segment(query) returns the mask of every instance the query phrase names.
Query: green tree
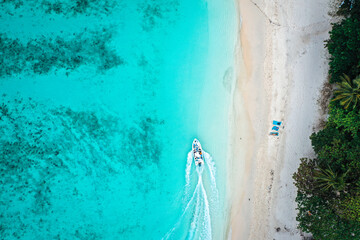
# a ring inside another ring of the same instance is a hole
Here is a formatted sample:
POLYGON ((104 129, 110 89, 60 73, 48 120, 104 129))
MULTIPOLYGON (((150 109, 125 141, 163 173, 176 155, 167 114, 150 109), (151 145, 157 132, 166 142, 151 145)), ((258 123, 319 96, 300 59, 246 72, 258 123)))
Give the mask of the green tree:
POLYGON ((356 108, 357 104, 360 100, 360 76, 352 80, 345 74, 339 78, 342 80, 340 83, 337 83, 338 87, 333 93, 337 96, 331 101, 337 101, 339 100, 341 105, 346 109, 352 104, 354 109, 356 108))
MULTIPOLYGON (((346 110, 340 106, 332 102, 330 109, 330 115, 325 128, 316 133, 313 133, 310 138, 315 152, 317 154, 316 163, 319 167, 325 169, 329 167, 336 172, 343 173, 350 169, 350 171, 347 175, 347 181, 350 183, 354 183, 360 181, 360 163, 359 159, 360 153, 360 118, 359 109, 346 110)), ((355 189, 355 185, 351 184, 348 190, 355 189)))
POLYGON ((355 138, 359 135, 360 131, 360 111, 359 109, 355 109, 347 110, 342 107, 332 104, 330 107, 330 112, 328 122, 334 124, 335 129, 339 129, 344 131, 350 133, 353 138, 355 138))
POLYGON ((326 46, 330 55, 330 61, 329 63, 330 67, 329 71, 330 77, 330 82, 333 83, 341 81, 340 77, 345 73, 351 78, 354 78, 360 74, 360 20, 356 17, 352 16, 352 17, 345 19, 339 23, 333 24, 333 28, 330 32, 330 39, 326 41, 326 46))
POLYGON ((341 142, 345 142, 345 138, 343 133, 340 129, 336 128, 336 124, 331 122, 328 122, 325 127, 325 128, 321 130, 316 133, 313 133, 310 137, 314 151, 317 153, 322 150, 325 146, 329 146, 333 145, 334 141, 334 139, 336 139, 341 142))
POLYGON ((334 171, 329 167, 325 169, 322 169, 319 168, 315 170, 315 175, 314 179, 316 179, 319 187, 325 190, 332 190, 338 193, 339 195, 340 191, 345 191, 347 186, 346 179, 346 175, 348 174, 349 170, 344 173, 338 173, 334 171))
POLYGON ((316 181, 315 176, 315 172, 316 164, 314 160, 306 158, 304 158, 300 159, 301 162, 297 172, 293 173, 294 184, 297 188, 299 192, 310 195, 315 193, 316 181))
POLYGON ((322 197, 314 195, 309 195, 298 192, 298 194, 296 198, 298 214, 296 219, 299 223, 298 228, 303 231, 312 233, 314 239, 329 240, 356 240, 360 239, 360 224, 356 221, 348 220, 340 217, 332 207, 333 205, 331 201, 327 200, 322 197))
POLYGON ((357 196, 352 196, 348 197, 343 201, 340 204, 340 211, 339 215, 345 218, 346 219, 355 221, 360 222, 360 195, 355 195, 357 196))
POLYGON ((339 0, 339 7, 337 13, 338 15, 347 17, 351 16, 355 17, 360 18, 360 0, 339 0))

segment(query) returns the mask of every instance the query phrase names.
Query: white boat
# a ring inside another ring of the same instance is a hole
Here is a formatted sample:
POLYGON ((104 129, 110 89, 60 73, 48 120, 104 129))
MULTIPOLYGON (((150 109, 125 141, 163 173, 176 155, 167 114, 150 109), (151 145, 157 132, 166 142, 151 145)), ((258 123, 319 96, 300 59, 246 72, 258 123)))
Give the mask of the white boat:
POLYGON ((195 165, 201 167, 204 163, 204 155, 200 142, 195 138, 192 145, 192 149, 194 158, 195 165))

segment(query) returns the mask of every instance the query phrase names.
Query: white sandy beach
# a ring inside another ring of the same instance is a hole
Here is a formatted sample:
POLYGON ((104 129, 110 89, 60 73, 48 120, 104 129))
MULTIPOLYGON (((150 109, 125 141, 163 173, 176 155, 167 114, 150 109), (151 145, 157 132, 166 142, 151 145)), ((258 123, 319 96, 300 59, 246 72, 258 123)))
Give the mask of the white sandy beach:
POLYGON ((328 13, 331 9, 331 0, 276 0, 272 1, 258 0, 238 0, 238 9, 242 18, 237 55, 238 73, 230 125, 232 129, 232 152, 230 164, 230 190, 232 194, 231 213, 229 228, 229 238, 245 240, 279 240, 302 239, 300 232, 297 228, 295 204, 296 190, 291 176, 296 171, 302 157, 314 157, 309 137, 319 123, 320 119, 325 117, 320 109, 318 102, 323 85, 326 81, 328 68, 327 53, 324 44, 331 26, 331 18, 328 13), (269 136, 273 120, 282 121, 279 137, 269 136))

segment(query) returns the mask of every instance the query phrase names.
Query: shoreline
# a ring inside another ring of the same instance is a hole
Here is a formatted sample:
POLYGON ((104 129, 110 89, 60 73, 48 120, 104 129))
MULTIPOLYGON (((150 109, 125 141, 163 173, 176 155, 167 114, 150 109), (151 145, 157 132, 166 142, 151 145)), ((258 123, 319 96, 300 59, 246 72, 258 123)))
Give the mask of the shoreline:
POLYGON ((301 239, 303 234, 296 228, 296 189, 292 182, 292 174, 296 171, 301 157, 312 157, 313 153, 309 137, 318 123, 323 117, 317 102, 328 73, 327 52, 323 45, 331 26, 331 17, 327 14, 331 9, 330 0, 324 2, 307 0, 302 2, 290 1, 282 4, 279 0, 270 3, 260 0, 237 0, 238 12, 243 22, 239 33, 236 53, 237 75, 232 111, 230 116, 231 140, 231 156, 229 172, 231 197, 230 220, 228 232, 231 239, 287 239, 301 239), (272 120, 283 121, 278 137, 270 137, 268 133, 272 126, 272 120))
POLYGON ((255 125, 253 121, 254 109, 260 110, 264 105, 259 104, 253 99, 249 101, 251 97, 250 92, 252 88, 253 92, 257 87, 250 80, 249 76, 253 74, 253 66, 256 66, 256 59, 251 53, 252 48, 249 40, 254 37, 261 31, 262 38, 258 38, 256 45, 261 46, 262 39, 265 39, 265 31, 261 17, 255 9, 248 5, 251 2, 244 2, 247 11, 241 12, 242 8, 237 0, 237 11, 239 15, 239 29, 235 53, 236 59, 236 78, 235 89, 233 95, 233 102, 230 117, 231 120, 229 124, 232 134, 230 137, 231 145, 229 171, 231 187, 230 188, 231 196, 230 221, 227 239, 247 239, 250 229, 247 225, 242 223, 247 221, 251 214, 252 202, 247 199, 252 195, 254 162, 252 161, 254 153, 259 145, 256 138, 255 125), (254 19, 253 25, 246 23, 249 18, 254 19), (259 27, 257 32, 251 32, 251 27, 259 27))

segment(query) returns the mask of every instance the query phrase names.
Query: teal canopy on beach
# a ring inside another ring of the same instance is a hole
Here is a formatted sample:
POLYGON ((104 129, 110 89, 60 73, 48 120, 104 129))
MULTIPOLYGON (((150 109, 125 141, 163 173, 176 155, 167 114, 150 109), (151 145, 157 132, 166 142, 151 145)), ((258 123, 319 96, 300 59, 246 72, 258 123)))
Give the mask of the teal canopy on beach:
POLYGON ((273 120, 273 125, 275 125, 280 126, 282 122, 281 121, 277 121, 273 120))
POLYGON ((278 131, 279 129, 279 127, 278 126, 274 126, 273 125, 272 130, 278 131))

